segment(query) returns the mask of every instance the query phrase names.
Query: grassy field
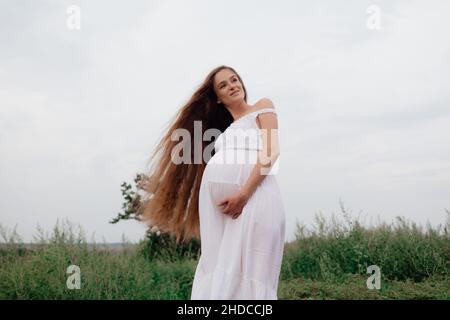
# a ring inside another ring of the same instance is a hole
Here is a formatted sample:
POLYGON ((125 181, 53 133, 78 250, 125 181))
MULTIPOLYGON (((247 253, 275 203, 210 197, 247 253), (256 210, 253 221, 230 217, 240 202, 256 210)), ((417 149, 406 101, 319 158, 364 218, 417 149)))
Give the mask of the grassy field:
MULTIPOLYGON (((449 224, 435 228, 428 227, 424 229, 402 219, 388 225, 383 223, 370 227, 365 227, 355 220, 338 221, 334 219, 328 222, 319 216, 311 231, 297 225, 296 240, 286 244, 278 294, 280 299, 450 299, 450 257, 449 224), (371 265, 377 265, 381 271, 381 288, 369 290, 366 283, 369 276, 366 268, 371 265)), ((155 246, 150 238, 138 244, 127 244, 112 250, 99 245, 89 245, 80 231, 77 235, 70 224, 58 224, 50 234, 41 233, 32 246, 23 244, 15 232, 1 228, 2 242, 0 246, 0 299, 189 299, 198 256, 198 252, 179 254, 168 244, 155 246), (66 272, 68 265, 80 266, 81 289, 69 290, 65 284, 69 276, 66 272)))

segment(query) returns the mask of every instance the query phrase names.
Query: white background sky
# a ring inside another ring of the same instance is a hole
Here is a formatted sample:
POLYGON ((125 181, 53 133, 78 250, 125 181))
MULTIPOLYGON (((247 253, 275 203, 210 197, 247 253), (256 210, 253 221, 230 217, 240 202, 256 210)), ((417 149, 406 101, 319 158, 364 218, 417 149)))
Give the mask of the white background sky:
POLYGON ((0 223, 9 228, 15 227, 25 241, 31 241, 38 224, 49 231, 59 219, 68 219, 84 228, 88 236, 95 234, 96 241, 119 242, 123 234, 133 242, 144 236, 145 227, 134 220, 113 225, 107 222, 122 210, 121 182, 132 182, 136 173, 141 171, 168 121, 187 100, 211 69, 222 64, 230 65, 240 73, 248 90, 250 104, 266 96, 273 100, 279 116, 281 147, 279 179, 287 215, 287 240, 293 239, 296 220, 310 226, 315 213, 321 212, 326 216, 340 212, 339 199, 355 215, 390 222, 398 215, 421 224, 438 225, 446 220, 445 208, 450 209, 450 81, 449 1, 259 1, 105 1, 24 1, 0 1, 0 223), (67 29, 67 7, 73 4, 81 8, 81 30, 67 29), (374 30, 367 27, 369 4, 380 8, 380 30, 374 30))

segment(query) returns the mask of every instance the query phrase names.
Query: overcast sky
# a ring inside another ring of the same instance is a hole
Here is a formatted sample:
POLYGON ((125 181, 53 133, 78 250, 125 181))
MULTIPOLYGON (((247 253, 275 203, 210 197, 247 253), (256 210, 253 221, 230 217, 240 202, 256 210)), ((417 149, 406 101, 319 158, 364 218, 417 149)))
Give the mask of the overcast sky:
POLYGON ((82 225, 89 237, 94 234, 97 241, 120 242, 122 235, 135 242, 144 236, 145 227, 134 220, 113 225, 107 222, 119 213, 123 201, 120 189, 122 181, 132 182, 135 174, 143 170, 153 148, 169 120, 189 98, 211 69, 222 64, 230 65, 240 73, 247 88, 251 104, 263 97, 270 97, 278 111, 281 145, 279 180, 287 215, 287 241, 293 238, 296 221, 310 226, 315 213, 321 212, 326 216, 340 212, 339 200, 355 215, 361 214, 367 221, 378 219, 389 222, 399 215, 423 225, 428 221, 433 225, 446 222, 445 208, 450 209, 450 80, 449 1, 268 1, 212 0, 185 1, 68 1, 0 0, 0 223, 9 228, 15 227, 25 241, 31 241, 38 224, 49 231, 60 218, 82 225), (66 22, 73 16, 66 10, 71 4, 80 7, 80 29, 70 29, 66 22))

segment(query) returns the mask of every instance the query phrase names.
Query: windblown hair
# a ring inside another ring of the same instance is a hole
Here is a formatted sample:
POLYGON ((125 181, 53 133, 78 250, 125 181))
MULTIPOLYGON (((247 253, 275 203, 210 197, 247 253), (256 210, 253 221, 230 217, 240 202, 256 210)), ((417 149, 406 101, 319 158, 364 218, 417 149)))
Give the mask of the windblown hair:
POLYGON ((180 142, 171 140, 172 135, 176 129, 182 128, 188 130, 191 137, 194 137, 194 121, 201 121, 202 127, 202 138, 205 131, 212 128, 219 129, 222 133, 233 121, 233 117, 223 104, 217 102, 218 98, 214 89, 214 77, 221 70, 228 69, 235 73, 239 79, 244 90, 244 100, 247 101, 247 91, 238 73, 231 67, 223 65, 212 70, 190 99, 177 113, 172 119, 168 129, 156 147, 149 161, 153 161, 151 168, 144 181, 141 188, 150 196, 140 203, 138 211, 141 221, 145 222, 149 227, 156 227, 162 232, 175 235, 177 243, 200 238, 199 213, 199 191, 202 177, 206 164, 202 154, 207 144, 201 139, 202 156, 201 164, 195 164, 193 160, 194 152, 193 148, 195 143, 191 143, 191 159, 190 163, 175 164, 171 159, 172 149, 180 142))

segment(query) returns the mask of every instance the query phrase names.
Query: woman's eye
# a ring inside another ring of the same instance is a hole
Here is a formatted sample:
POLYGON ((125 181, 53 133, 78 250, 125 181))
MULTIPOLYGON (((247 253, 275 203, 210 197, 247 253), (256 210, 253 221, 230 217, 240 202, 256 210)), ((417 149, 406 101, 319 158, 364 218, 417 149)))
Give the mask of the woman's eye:
MULTIPOLYGON (((218 89, 222 89, 227 85, 222 85, 218 87, 220 88, 218 89)), ((237 80, 237 78, 233 78, 232 81, 232 82, 236 82, 237 80)))

